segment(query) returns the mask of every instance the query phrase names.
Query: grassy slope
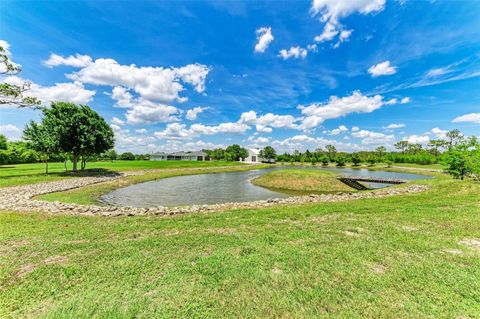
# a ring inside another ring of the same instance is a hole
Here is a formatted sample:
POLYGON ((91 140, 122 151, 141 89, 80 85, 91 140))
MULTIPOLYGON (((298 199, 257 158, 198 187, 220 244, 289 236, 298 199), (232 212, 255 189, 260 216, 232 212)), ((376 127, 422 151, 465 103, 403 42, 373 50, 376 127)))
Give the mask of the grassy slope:
POLYGON ((0 187, 30 184, 33 183, 51 181, 80 176, 97 174, 107 171, 124 171, 146 169, 188 168, 197 167, 231 166, 243 164, 237 162, 215 161, 119 161, 110 162, 97 162, 87 163, 87 171, 75 173, 71 172, 65 174, 64 163, 49 163, 49 174, 44 173, 45 169, 43 163, 31 164, 26 164, 8 165, 0 166, 0 187), (91 170, 101 170, 100 172, 96 171, 88 171, 91 170))
POLYGON ((420 318, 475 318, 480 312, 480 248, 469 247, 459 242, 465 239, 480 239, 480 184, 467 181, 455 181, 444 178, 421 182, 432 185, 431 191, 411 195, 336 203, 188 215, 171 218, 140 217, 102 218, 10 213, 0 213, 0 318, 32 317, 123 318, 182 317, 186 318, 251 317, 319 317, 420 318))
POLYGON ((68 203, 87 204, 98 204, 99 197, 115 189, 127 186, 136 183, 176 176, 224 172, 256 169, 269 167, 268 163, 261 165, 245 165, 241 167, 221 168, 215 169, 213 168, 207 171, 203 170, 169 171, 165 171, 155 172, 137 176, 132 176, 108 182, 96 184, 68 191, 52 193, 39 196, 36 198, 38 199, 50 201, 60 201, 68 203))
POLYGON ((284 169, 286 170, 274 171, 267 173, 252 180, 253 184, 269 188, 281 190, 303 191, 320 192, 329 192, 352 191, 356 191, 338 180, 335 173, 319 170, 293 169, 284 169))

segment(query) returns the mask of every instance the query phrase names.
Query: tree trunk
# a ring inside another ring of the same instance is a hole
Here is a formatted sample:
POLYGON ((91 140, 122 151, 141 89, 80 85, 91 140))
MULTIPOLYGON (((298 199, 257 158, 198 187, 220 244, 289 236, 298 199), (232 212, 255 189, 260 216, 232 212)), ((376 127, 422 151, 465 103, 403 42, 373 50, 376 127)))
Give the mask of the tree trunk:
POLYGON ((48 162, 49 161, 45 160, 45 174, 48 174, 48 162))
POLYGON ((64 162, 65 172, 67 172, 68 171, 67 166, 67 160, 66 158, 64 162))
POLYGON ((76 172, 77 170, 77 168, 78 156, 73 155, 75 156, 72 157, 73 171, 76 172))

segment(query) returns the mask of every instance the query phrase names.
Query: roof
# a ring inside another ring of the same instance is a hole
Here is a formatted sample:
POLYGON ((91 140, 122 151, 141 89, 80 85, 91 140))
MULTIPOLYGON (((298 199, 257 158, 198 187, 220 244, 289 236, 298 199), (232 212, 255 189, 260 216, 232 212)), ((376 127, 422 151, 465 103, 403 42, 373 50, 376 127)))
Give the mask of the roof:
POLYGON ((260 151, 259 149, 251 148, 249 149, 248 150, 249 154, 252 155, 259 155, 260 151))
POLYGON ((164 152, 159 152, 151 154, 151 155, 156 156, 198 156, 207 156, 207 154, 205 152, 201 151, 181 151, 177 152, 168 153, 164 152))

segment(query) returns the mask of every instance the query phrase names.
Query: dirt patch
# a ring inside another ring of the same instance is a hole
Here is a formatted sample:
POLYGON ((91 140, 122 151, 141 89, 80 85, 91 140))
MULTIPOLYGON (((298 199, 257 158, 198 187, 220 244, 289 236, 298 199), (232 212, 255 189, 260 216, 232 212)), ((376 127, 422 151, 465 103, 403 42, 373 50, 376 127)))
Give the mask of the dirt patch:
POLYGON ((33 272, 36 268, 36 266, 32 264, 25 264, 27 265, 22 265, 18 271, 17 271, 16 275, 19 277, 23 277, 29 273, 33 272))
POLYGON ((272 273, 277 274, 281 274, 283 272, 279 267, 275 266, 272 270, 272 273))
POLYGON ((208 233, 218 234, 225 235, 232 235, 236 233, 236 230, 232 228, 209 228, 205 231, 208 233))
POLYGON ((384 266, 380 264, 376 264, 371 267, 372 272, 376 273, 377 274, 383 275, 385 272, 387 268, 384 266))
POLYGON ((403 227, 402 225, 402 230, 409 232, 416 231, 419 229, 417 227, 404 225, 403 227))
POLYGON ((443 251, 450 254, 456 255, 463 254, 463 251, 456 249, 444 249, 443 251))
POLYGON ((22 241, 14 241, 9 243, 8 246, 12 248, 19 248, 27 246, 31 244, 29 241, 25 240, 20 240, 22 241))
POLYGON ((316 223, 323 224, 337 220, 341 215, 342 214, 328 214, 330 215, 317 216, 309 218, 308 220, 316 223))
POLYGON ((360 237, 361 235, 361 234, 355 231, 350 231, 346 230, 348 231, 344 231, 344 234, 349 237, 360 237))
POLYGON ((69 257, 56 255, 57 256, 51 256, 46 258, 43 262, 46 265, 58 264, 63 265, 68 261, 68 258, 69 257))
POLYGON ((472 238, 466 238, 462 240, 458 243, 472 248, 480 249, 480 239, 472 238))

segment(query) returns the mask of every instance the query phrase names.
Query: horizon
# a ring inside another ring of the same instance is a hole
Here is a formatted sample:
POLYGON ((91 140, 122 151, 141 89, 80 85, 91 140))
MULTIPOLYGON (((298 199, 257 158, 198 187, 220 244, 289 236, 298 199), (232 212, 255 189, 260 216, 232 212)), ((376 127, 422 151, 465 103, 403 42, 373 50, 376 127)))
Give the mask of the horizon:
MULTIPOLYGON (((468 136, 480 136, 480 38, 479 1, 458 2, 358 0, 335 6, 332 0, 299 2, 228 2, 103 2, 83 1, 79 2, 3 1, 0 16, 0 44, 8 50, 11 60, 22 66, 22 72, 15 76, 2 76, 2 82, 17 83, 22 79, 33 83, 28 95, 37 96, 45 105, 58 100, 89 105, 111 125, 116 139, 115 149, 120 152, 148 153, 211 149, 236 144, 249 148, 262 148, 269 144, 279 152, 305 151, 332 144, 340 151, 372 150, 381 145, 392 151, 393 144, 401 140, 426 145, 429 140, 443 138, 448 130, 458 129, 468 136)), ((20 140, 25 123, 40 119, 40 112, 3 105, 0 109, 0 132, 11 141, 20 140)))

